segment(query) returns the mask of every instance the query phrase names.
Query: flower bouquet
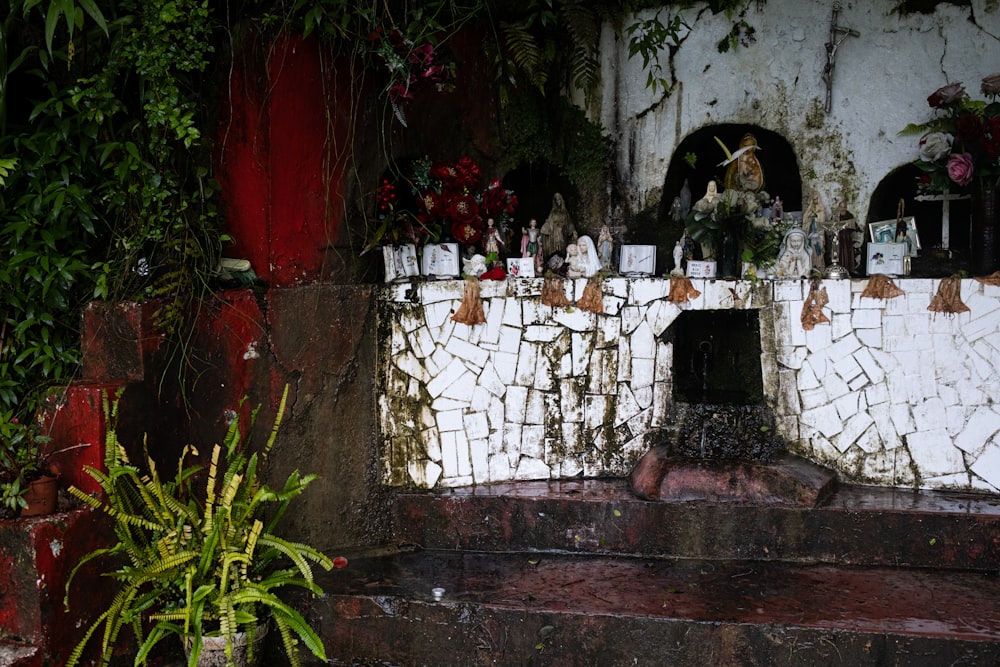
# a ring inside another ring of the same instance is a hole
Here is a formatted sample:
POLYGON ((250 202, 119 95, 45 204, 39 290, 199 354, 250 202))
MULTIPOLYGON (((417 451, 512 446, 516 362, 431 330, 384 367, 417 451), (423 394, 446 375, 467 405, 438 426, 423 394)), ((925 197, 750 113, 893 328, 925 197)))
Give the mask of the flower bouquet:
POLYGON ((982 276, 999 268, 996 190, 1000 176, 1000 101, 1000 73, 993 73, 982 80, 981 91, 990 101, 971 99, 961 82, 951 83, 938 89, 928 97, 928 105, 936 111, 933 119, 919 124, 910 124, 899 134, 920 134, 918 159, 912 163, 921 171, 917 189, 923 194, 944 193, 954 188, 973 197, 973 211, 970 235, 971 266, 973 273, 982 276))
POLYGON ((923 123, 907 125, 900 134, 920 134, 919 157, 913 163, 922 171, 917 188, 924 193, 942 193, 955 187, 966 192, 979 189, 990 180, 995 187, 1000 171, 1000 102, 996 101, 1000 93, 1000 73, 994 73, 982 79, 981 92, 992 101, 974 100, 970 98, 961 82, 952 83, 938 89, 928 97, 928 104, 936 113, 935 117, 923 123))

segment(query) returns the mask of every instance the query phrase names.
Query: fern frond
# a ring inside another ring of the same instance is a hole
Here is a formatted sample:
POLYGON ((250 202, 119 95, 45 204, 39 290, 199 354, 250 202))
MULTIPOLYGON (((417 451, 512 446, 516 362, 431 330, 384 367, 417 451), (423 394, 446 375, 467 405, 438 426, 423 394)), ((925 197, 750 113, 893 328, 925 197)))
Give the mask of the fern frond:
POLYGON ((560 6, 563 22, 573 45, 570 55, 570 66, 572 81, 580 89, 589 92, 598 84, 599 65, 596 54, 600 35, 601 20, 591 3, 580 0, 564 0, 560 6))
POLYGON ((543 50, 539 48, 538 43, 526 24, 522 22, 511 22, 505 21, 500 24, 502 36, 511 61, 525 73, 532 84, 542 92, 548 80, 548 74, 544 66, 543 50))

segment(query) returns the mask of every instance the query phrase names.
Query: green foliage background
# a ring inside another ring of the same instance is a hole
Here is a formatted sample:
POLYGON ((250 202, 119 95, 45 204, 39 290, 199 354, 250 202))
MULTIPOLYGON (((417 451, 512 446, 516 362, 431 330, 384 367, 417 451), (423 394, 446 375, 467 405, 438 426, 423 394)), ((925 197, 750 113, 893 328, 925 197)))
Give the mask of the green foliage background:
MULTIPOLYGON (((159 299, 158 324, 177 341, 181 368, 195 301, 205 293, 226 239, 216 208, 210 146, 217 97, 233 35, 248 33, 265 40, 286 31, 318 36, 333 52, 371 69, 384 68, 371 35, 398 30, 414 48, 424 43, 439 46, 470 25, 483 35, 483 50, 493 74, 492 87, 499 110, 498 142, 510 164, 544 158, 584 186, 605 174, 609 143, 598 126, 564 98, 570 89, 592 94, 599 82, 598 50, 601 27, 608 22, 628 41, 630 57, 642 57, 652 88, 669 86, 667 60, 685 28, 675 12, 689 2, 539 0, 511 3, 488 0, 277 0, 0 0, 0 383, 0 412, 29 418, 43 390, 71 381, 80 362, 78 321, 82 307, 92 298, 159 299), (651 7, 659 10, 639 21, 633 12, 651 7)), ((381 116, 387 144, 399 137, 392 112, 381 116)), ((710 11, 734 12, 741 2, 714 0, 705 4, 710 11)), ((383 88, 377 96, 387 110, 390 105, 383 88)))

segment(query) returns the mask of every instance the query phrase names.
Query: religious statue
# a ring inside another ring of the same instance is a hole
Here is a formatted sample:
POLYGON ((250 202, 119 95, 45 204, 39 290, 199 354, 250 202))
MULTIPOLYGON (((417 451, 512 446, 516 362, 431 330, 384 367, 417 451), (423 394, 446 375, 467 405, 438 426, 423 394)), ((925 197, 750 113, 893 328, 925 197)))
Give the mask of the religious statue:
POLYGON ((672 255, 674 266, 670 273, 672 275, 682 276, 684 272, 682 265, 684 254, 684 249, 680 238, 675 245, 672 255))
POLYGON ((811 193, 810 200, 806 208, 803 212, 803 224, 807 226, 808 232, 808 244, 812 257, 812 266, 821 269, 824 265, 825 237, 823 229, 827 219, 826 211, 819 190, 814 188, 811 193))
POLYGON ((600 230, 598 238, 598 252, 600 264, 602 270, 610 270, 611 266, 613 250, 613 238, 608 224, 603 224, 600 230))
POLYGON ((859 242, 855 237, 856 227, 855 216, 847 208, 846 201, 842 199, 837 203, 837 214, 840 230, 835 232, 838 236, 839 246, 838 250, 840 263, 847 267, 852 275, 860 275, 860 249, 863 236, 859 242))
POLYGON ((807 240, 805 231, 798 227, 793 227, 786 232, 781 244, 776 265, 776 272, 780 277, 789 278, 798 278, 810 275, 812 268, 812 258, 807 248, 807 240))
POLYGON ((772 211, 772 215, 771 216, 773 220, 780 221, 783 217, 784 213, 783 208, 783 203, 779 197, 775 196, 774 200, 771 207, 772 211))
MULTIPOLYGON (((716 181, 710 180, 707 185, 705 195, 693 205, 693 209, 696 220, 701 220, 705 218, 714 216, 717 207, 722 198, 718 191, 716 181)), ((702 251, 702 257, 706 259, 710 257, 714 256, 714 249, 711 244, 711 240, 707 234, 701 243, 702 251)))
POLYGON ((602 268, 594 242, 589 236, 584 235, 579 237, 576 242, 579 260, 583 268, 583 276, 588 278, 599 272, 602 268))
POLYGON ((763 186, 764 180, 762 168, 755 154, 758 149, 757 141, 753 134, 747 132, 740 141, 739 147, 733 154, 733 159, 728 165, 725 175, 725 181, 727 188, 751 192, 759 192, 763 186))
POLYGON ((692 195, 688 179, 686 177, 680 191, 681 215, 682 219, 686 218, 690 212, 692 204, 692 195))
POLYGON ((473 276, 478 277, 487 271, 486 258, 478 253, 462 259, 463 267, 462 273, 468 276, 473 276))
POLYGON ((494 218, 487 218, 487 228, 483 237, 483 244, 484 252, 488 256, 494 253, 499 260, 500 249, 505 245, 500 232, 495 226, 494 218))
POLYGON ((521 253, 522 258, 526 258, 533 257, 534 261, 536 273, 540 274, 542 270, 543 262, 540 240, 540 234, 537 225, 536 219, 531 218, 527 228, 522 228, 521 253))
POLYGON ((676 222, 680 222, 685 218, 682 214, 682 208, 680 196, 676 196, 674 199, 670 209, 670 216, 672 221, 676 222))
POLYGON ((710 180, 707 185, 705 195, 694 204, 693 208, 697 214, 703 214, 702 217, 706 214, 710 214, 714 212, 720 200, 720 195, 717 188, 717 184, 714 180, 710 180))
POLYGON ((569 278, 579 278, 585 276, 585 267, 581 259, 577 243, 569 243, 566 247, 566 265, 567 263, 566 276, 569 278))
POLYGON ((814 217, 820 226, 825 223, 827 218, 826 211, 819 190, 814 188, 811 192, 809 203, 803 212, 802 220, 808 224, 814 217))
POLYGON ((553 195, 552 207, 549 214, 541 228, 541 237, 543 257, 549 257, 554 254, 564 252, 568 244, 576 241, 576 234, 562 195, 558 192, 553 195))

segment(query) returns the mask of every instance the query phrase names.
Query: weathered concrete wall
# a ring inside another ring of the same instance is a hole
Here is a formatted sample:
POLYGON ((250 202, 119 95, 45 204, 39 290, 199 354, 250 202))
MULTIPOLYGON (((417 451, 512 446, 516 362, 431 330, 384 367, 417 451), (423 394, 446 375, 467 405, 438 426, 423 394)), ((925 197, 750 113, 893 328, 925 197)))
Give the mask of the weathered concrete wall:
MULTIPOLYGON (((674 436, 674 344, 664 334, 684 310, 757 309, 760 314, 761 367, 765 397, 789 450, 838 470, 845 479, 879 485, 997 491, 1000 487, 1000 414, 992 403, 1000 385, 1000 289, 972 280, 962 281, 962 298, 972 311, 950 316, 927 311, 940 280, 899 279, 904 295, 888 299, 861 298, 866 281, 823 281, 830 301, 823 311, 830 321, 805 331, 800 320, 810 285, 805 281, 746 282, 692 281, 701 295, 681 306, 668 300, 669 279, 604 279, 603 314, 541 304, 541 278, 481 283, 486 323, 469 327, 451 320, 463 297, 463 281, 387 286, 379 291, 380 318, 378 404, 384 442, 384 478, 388 484, 428 487, 517 480, 626 474, 647 448, 674 436)), ((564 282, 571 303, 580 297, 586 280, 564 282)))
MULTIPOLYGON (((140 461, 144 439, 159 469, 172 469, 184 444, 193 443, 204 453, 223 438, 230 417, 239 410, 246 425, 251 407, 261 407, 251 445, 260 446, 266 438, 285 385, 290 387, 285 417, 270 459, 267 479, 278 485, 293 470, 320 475, 282 525, 284 534, 326 550, 383 542, 387 538, 390 518, 385 502, 388 491, 379 484, 375 444, 374 367, 375 336, 371 286, 314 285, 257 292, 245 288, 216 294, 202 304, 195 331, 184 350, 168 346, 151 330, 149 315, 157 304, 91 304, 84 318, 84 335, 88 342, 83 383, 70 386, 66 411, 54 403, 58 433, 52 433, 63 446, 77 444, 84 436, 96 446, 78 451, 90 457, 85 462, 99 465, 103 453, 103 425, 99 393, 123 389, 117 433, 134 461, 140 461), (183 372, 176 370, 180 358, 184 361, 183 372)), ((83 474, 67 465, 73 484, 83 474)))
MULTIPOLYGON (((975 97, 982 77, 1000 69, 1000 5, 990 0, 975 0, 965 7, 940 2, 932 13, 903 15, 893 12, 895 1, 843 2, 838 23, 861 34, 847 37, 836 51, 831 113, 824 112, 826 89, 821 76, 826 65, 832 4, 827 0, 769 0, 765 3, 746 2, 746 11, 735 18, 712 13, 700 3, 680 13, 691 29, 672 58, 665 52, 660 55, 663 74, 675 85, 668 94, 648 89, 641 58, 628 59, 628 41, 616 40, 610 28, 605 29, 599 119, 616 140, 616 164, 625 205, 634 213, 678 193, 661 191, 667 169, 679 143, 697 129, 721 123, 753 124, 777 132, 789 141, 796 154, 804 190, 817 186, 828 205, 844 198, 863 221, 876 184, 894 169, 917 158, 916 137, 897 135, 906 125, 931 119, 926 97, 945 83, 962 80, 975 97), (755 41, 721 54, 716 46, 740 17, 755 28, 755 41)), ((713 163, 723 159, 722 151, 698 158, 713 163)), ((767 145, 758 156, 767 167, 767 145)))

